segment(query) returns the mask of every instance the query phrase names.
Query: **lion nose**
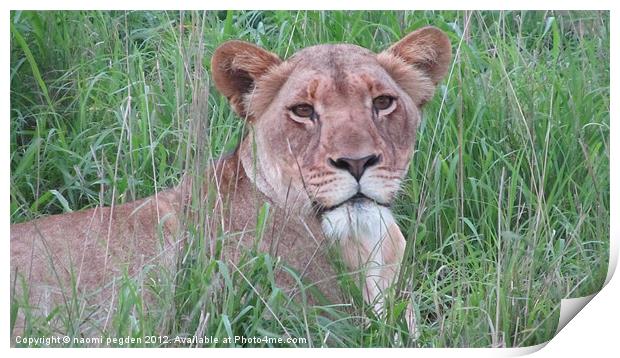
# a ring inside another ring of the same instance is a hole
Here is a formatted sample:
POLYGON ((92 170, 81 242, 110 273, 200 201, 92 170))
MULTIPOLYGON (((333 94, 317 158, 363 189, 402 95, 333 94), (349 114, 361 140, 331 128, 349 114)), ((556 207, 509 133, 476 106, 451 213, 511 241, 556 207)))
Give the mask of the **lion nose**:
POLYGON ((381 155, 373 155, 375 154, 361 158, 357 159, 349 158, 339 158, 335 160, 329 159, 330 164, 337 168, 341 169, 346 170, 358 181, 359 181, 366 169, 379 163, 381 159, 381 155))

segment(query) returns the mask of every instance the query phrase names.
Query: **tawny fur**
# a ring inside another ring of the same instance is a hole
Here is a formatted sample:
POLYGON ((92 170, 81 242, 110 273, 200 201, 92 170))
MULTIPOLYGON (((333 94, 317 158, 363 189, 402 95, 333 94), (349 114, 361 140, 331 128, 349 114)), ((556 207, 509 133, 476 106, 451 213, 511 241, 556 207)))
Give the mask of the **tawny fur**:
MULTIPOLYGON (((253 245, 259 206, 268 201, 273 207, 267 226, 269 234, 263 236, 258 248, 279 258, 300 273, 307 284, 314 285, 333 303, 345 302, 326 251, 336 243, 349 270, 364 274, 363 298, 381 314, 386 289, 395 282, 404 253, 405 240, 389 209, 407 172, 423 104, 431 98, 436 85, 446 73, 450 59, 450 42, 440 30, 428 27, 412 33, 379 55, 353 45, 322 45, 304 49, 283 62, 275 55, 248 43, 237 41, 226 42, 216 50, 212 60, 213 79, 219 91, 228 98, 236 113, 251 124, 248 132, 233 155, 219 159, 207 172, 202 193, 216 192, 218 198, 208 220, 222 224, 223 233, 240 233, 225 241, 222 259, 236 263, 242 248, 253 245), (348 172, 332 165, 337 158, 362 158, 371 155, 379 158, 358 181, 348 172), (314 118, 297 118, 290 108, 298 103, 310 103, 318 115, 314 118), (391 107, 380 111, 373 109, 373 99, 383 94, 396 98, 391 107), (368 198, 349 201, 358 192, 368 198)), ((71 296, 73 288, 90 304, 103 309, 110 306, 115 294, 114 279, 125 273, 132 275, 142 274, 150 266, 174 268, 185 236, 184 219, 191 211, 189 199, 192 184, 189 178, 177 187, 145 199, 111 208, 97 208, 69 214, 53 216, 11 226, 11 269, 16 295, 23 296, 25 286, 30 288, 28 305, 45 313, 71 296)), ((276 273, 277 283, 294 295, 300 294, 296 281, 283 271, 276 273)), ((416 329, 412 305, 407 308, 407 321, 412 332, 416 329)))

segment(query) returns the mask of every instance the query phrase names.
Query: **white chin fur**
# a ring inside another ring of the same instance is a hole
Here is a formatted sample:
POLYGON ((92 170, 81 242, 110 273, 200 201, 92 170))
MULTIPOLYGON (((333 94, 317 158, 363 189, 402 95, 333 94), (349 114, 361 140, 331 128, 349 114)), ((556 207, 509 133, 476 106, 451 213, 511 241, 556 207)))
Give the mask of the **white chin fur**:
POLYGON ((378 242, 387 232, 387 228, 396 223, 393 216, 389 209, 374 202, 368 200, 346 203, 323 214, 322 223, 323 233, 329 238, 336 241, 359 238, 371 238, 378 242))

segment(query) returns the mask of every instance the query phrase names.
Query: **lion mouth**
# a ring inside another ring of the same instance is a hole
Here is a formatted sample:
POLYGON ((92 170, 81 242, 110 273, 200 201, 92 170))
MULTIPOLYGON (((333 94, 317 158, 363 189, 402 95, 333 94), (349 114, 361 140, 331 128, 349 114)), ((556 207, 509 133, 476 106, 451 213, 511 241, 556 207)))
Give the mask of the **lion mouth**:
POLYGON ((366 200, 374 201, 374 200, 365 195, 360 192, 358 192, 358 193, 338 205, 341 205, 347 202, 358 202, 366 200))
POLYGON ((359 192, 347 199, 335 205, 329 206, 325 206, 315 202, 315 206, 317 207, 317 214, 320 216, 325 213, 331 211, 340 207, 348 204, 357 205, 369 202, 375 203, 377 205, 386 207, 390 208, 388 203, 381 203, 376 200, 365 195, 361 192, 359 192))

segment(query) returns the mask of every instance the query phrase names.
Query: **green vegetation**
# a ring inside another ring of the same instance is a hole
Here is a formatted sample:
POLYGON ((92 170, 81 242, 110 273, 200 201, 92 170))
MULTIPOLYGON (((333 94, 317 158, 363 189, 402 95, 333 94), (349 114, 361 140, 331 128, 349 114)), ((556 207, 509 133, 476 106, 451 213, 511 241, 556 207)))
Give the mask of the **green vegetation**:
MULTIPOLYGON (((208 335, 221 338, 232 336, 304 337, 308 341, 284 346, 372 347, 376 346, 471 347, 532 345, 551 339, 556 329, 560 298, 588 295, 600 289, 607 273, 609 230, 609 12, 391 12, 221 11, 217 12, 11 12, 11 222, 20 222, 41 216, 136 199, 176 184, 188 166, 204 167, 209 159, 237 145, 242 125, 221 96, 209 84, 209 60, 216 46, 227 39, 242 39, 256 43, 286 58, 302 47, 326 42, 350 42, 378 51, 420 26, 431 24, 449 33, 456 59, 450 75, 426 107, 409 176, 395 209, 408 242, 408 261, 402 277, 413 277, 413 298, 420 313, 421 336, 415 343, 407 338, 404 324, 391 318, 404 306, 396 301, 387 320, 359 318, 371 315, 368 307, 313 306, 290 300, 274 285, 273 270, 282 263, 265 254, 247 255, 236 269, 206 256, 199 225, 188 225, 189 245, 178 272, 158 272, 158 282, 147 282, 161 310, 144 312, 139 279, 123 278, 116 311, 105 322, 93 321, 72 305, 62 306, 45 317, 36 317, 24 306, 12 305, 12 319, 19 308, 26 316, 26 334, 32 336, 61 334, 123 337, 208 335), (65 328, 63 332, 51 331, 48 320, 65 328)), ((269 343, 247 343, 243 346, 283 346, 269 343)), ((129 346, 154 346, 144 343, 129 346)))

